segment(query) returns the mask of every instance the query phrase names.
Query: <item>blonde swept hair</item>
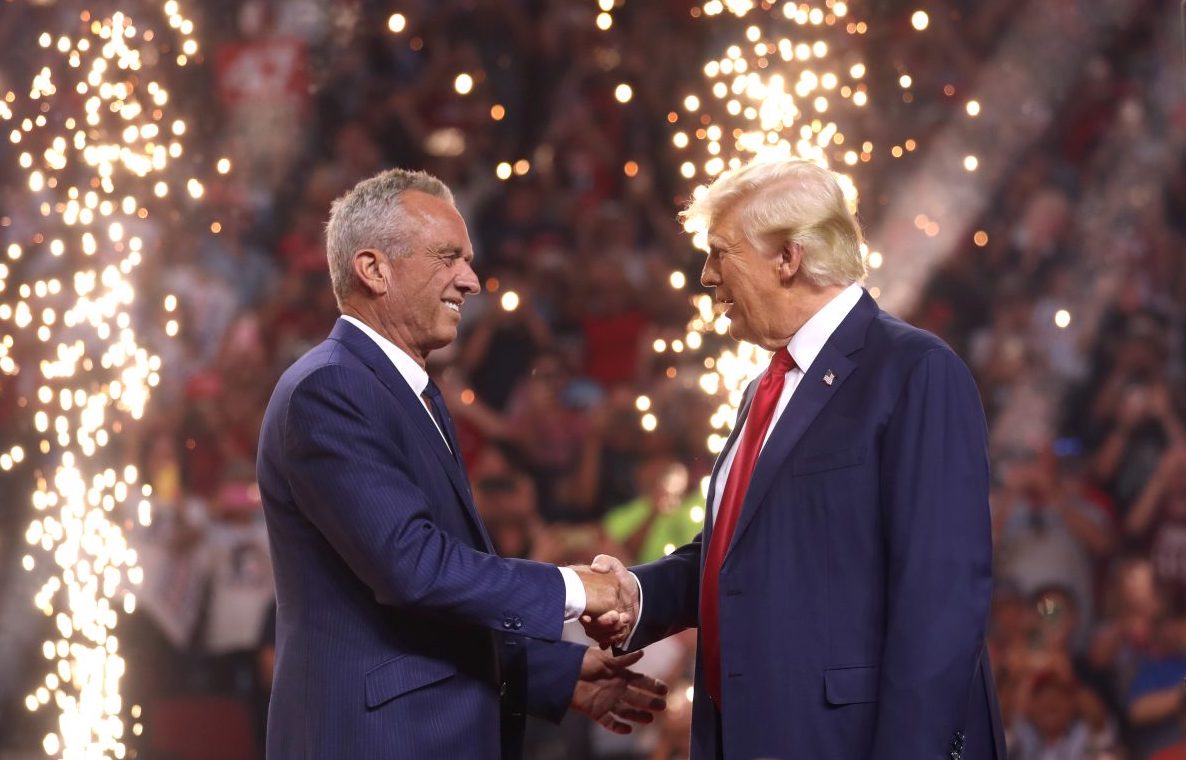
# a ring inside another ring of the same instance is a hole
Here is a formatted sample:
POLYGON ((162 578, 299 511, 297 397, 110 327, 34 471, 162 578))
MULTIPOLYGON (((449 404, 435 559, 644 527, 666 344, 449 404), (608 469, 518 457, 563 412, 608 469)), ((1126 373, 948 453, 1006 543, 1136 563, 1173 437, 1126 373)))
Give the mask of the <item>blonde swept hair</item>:
POLYGON ((754 245, 798 243, 803 251, 801 270, 808 280, 821 287, 846 285, 863 280, 868 272, 862 252, 862 235, 858 222, 849 209, 843 192, 833 172, 810 162, 798 159, 756 160, 722 174, 680 213, 686 227, 707 229, 727 210, 738 208, 740 228, 754 245))

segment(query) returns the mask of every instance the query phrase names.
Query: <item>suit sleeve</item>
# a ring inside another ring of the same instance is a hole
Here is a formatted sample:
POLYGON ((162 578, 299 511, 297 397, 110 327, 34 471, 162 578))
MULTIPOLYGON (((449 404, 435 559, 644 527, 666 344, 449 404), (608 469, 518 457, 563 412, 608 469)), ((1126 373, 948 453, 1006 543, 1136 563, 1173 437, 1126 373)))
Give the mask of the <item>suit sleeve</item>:
POLYGON ((911 372, 885 430, 882 446, 880 484, 887 555, 887 592, 886 631, 880 669, 877 728, 869 757, 884 760, 946 760, 954 732, 964 730, 969 695, 986 625, 991 589, 991 536, 988 503, 989 474, 985 420, 974 381, 964 364, 947 349, 934 349, 922 357, 911 372))
POLYGON ((701 542, 702 534, 698 534, 694 539, 662 559, 630 568, 637 578, 641 587, 643 604, 640 618, 629 640, 628 652, 636 650, 681 631, 698 625, 701 542))
POLYGON ((534 639, 524 639, 526 658, 526 713, 558 724, 569 709, 580 672, 587 646, 566 641, 553 642, 534 639))
POLYGON ((346 367, 330 366, 317 370, 299 384, 290 398, 283 435, 288 481, 298 507, 381 604, 421 610, 490 629, 546 640, 560 639, 564 613, 564 583, 555 566, 523 560, 505 559, 478 551, 440 530, 431 518, 426 495, 409 477, 407 458, 391 437, 382 433, 358 400, 368 395, 346 367))

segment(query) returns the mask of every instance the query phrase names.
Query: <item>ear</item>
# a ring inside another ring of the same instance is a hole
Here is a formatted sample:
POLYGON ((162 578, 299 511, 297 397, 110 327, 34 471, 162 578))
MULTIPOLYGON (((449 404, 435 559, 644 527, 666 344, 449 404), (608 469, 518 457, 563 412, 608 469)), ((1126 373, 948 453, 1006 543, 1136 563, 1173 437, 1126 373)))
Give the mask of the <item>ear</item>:
POLYGON ((785 240, 779 252, 778 270, 781 284, 788 285, 800 269, 803 255, 803 249, 801 243, 785 240))
POLYGON ((382 295, 387 292, 390 274, 387 257, 378 251, 371 249, 363 249, 355 252, 352 261, 352 271, 361 289, 372 295, 382 295))

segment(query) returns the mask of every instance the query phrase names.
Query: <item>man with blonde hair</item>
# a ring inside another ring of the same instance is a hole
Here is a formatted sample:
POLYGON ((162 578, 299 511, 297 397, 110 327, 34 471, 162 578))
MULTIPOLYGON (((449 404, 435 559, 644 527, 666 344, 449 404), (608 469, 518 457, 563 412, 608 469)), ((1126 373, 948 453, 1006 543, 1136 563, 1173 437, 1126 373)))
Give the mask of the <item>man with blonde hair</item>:
POLYGON ((832 173, 802 160, 755 162, 722 176, 683 212, 690 226, 706 230, 709 250, 701 278, 730 318, 730 335, 773 352, 769 368, 747 388, 732 435, 712 470, 704 532, 663 559, 627 570, 613 557, 599 556, 592 567, 617 576, 635 622, 627 636, 586 615, 586 629, 600 640, 634 650, 688 627, 699 627, 692 758, 805 758, 825 760, 1003 760, 1005 748, 984 640, 991 586, 989 479, 985 422, 974 380, 961 360, 940 340, 883 312, 859 283, 865 275, 860 230, 832 173))

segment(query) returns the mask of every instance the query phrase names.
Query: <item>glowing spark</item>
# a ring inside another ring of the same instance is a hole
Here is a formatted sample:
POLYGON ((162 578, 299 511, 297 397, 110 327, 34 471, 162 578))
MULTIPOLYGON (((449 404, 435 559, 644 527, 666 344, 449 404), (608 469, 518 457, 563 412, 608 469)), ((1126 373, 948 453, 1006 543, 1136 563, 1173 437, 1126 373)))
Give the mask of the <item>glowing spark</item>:
POLYGON ((399 13, 393 13, 388 20, 388 28, 393 33, 398 34, 404 31, 406 27, 406 19, 404 15, 399 13))
MULTIPOLYGON (((0 469, 11 470, 27 462, 35 466, 31 504, 35 513, 24 535, 31 551, 22 557, 23 568, 49 570, 32 604, 56 625, 56 636, 41 647, 50 671, 24 704, 32 712, 51 704, 59 713, 56 730, 42 737, 45 753, 66 758, 126 757, 120 685, 125 669, 116 632, 120 611, 133 611, 136 600, 130 589, 142 579, 136 551, 119 526, 136 515, 140 524, 149 523, 150 491, 133 465, 114 466, 125 446, 110 446, 132 421, 139 419, 158 380, 162 361, 140 344, 131 315, 141 310, 132 276, 147 250, 138 233, 149 212, 143 200, 168 194, 167 166, 182 153, 183 120, 164 121, 169 94, 158 80, 158 55, 152 30, 141 30, 125 12, 99 19, 84 12, 80 26, 69 35, 40 34, 46 65, 33 73, 26 100, 6 96, 0 118, 21 118, 9 141, 24 146, 6 170, 24 173, 29 191, 42 194, 41 214, 21 222, 36 233, 6 249, 12 262, 26 254, 43 258, 34 270, 46 271, 45 258, 52 257, 55 277, 16 284, 10 302, 0 303, 0 371, 7 375, 26 373, 27 403, 36 442, 28 454, 22 445, 0 445, 0 469), (40 360, 21 367, 13 356, 36 357, 40 360)), ((178 65, 199 53, 192 22, 181 15, 176 0, 167 0, 162 9, 177 38, 163 49, 179 49, 178 65)), ((7 265, 0 265, 0 292, 9 293, 7 265)), ((201 182, 190 179, 190 195, 201 196, 201 182)))
MULTIPOLYGON (((727 11, 739 17, 775 12, 799 27, 792 33, 777 33, 786 23, 756 23, 743 26, 732 44, 726 39, 718 53, 700 66, 705 78, 702 91, 685 93, 680 106, 668 113, 672 145, 684 154, 679 164, 680 175, 692 183, 692 195, 702 192, 705 184, 723 172, 753 160, 773 160, 796 157, 833 170, 851 210, 857 210, 858 189, 845 169, 873 159, 874 142, 844 134, 844 125, 866 123, 859 113, 871 103, 865 62, 853 59, 854 46, 840 36, 866 34, 868 24, 855 18, 845 26, 835 21, 852 13, 850 5, 838 2, 761 3, 709 0, 701 6, 707 20, 727 11), (832 49, 845 51, 843 59, 832 58, 832 49)), ((769 353, 743 341, 703 360, 698 386, 719 403, 710 419, 709 452, 720 453, 733 424, 744 388, 768 363, 769 353)), ((715 308, 710 294, 698 294, 692 298, 695 313, 682 340, 654 340, 655 352, 699 351, 708 339, 728 333, 728 319, 715 308)), ((903 145, 881 148, 896 158, 916 147, 912 139, 903 145)), ((696 247, 706 248, 706 229, 688 228, 696 247)), ((870 269, 884 266, 882 253, 864 251, 870 269)), ((683 273, 673 273, 670 284, 677 289, 687 286, 683 273)), ((643 429, 651 430, 653 413, 641 408, 643 429)), ((907 88, 915 83, 904 74, 898 83, 907 88)))

